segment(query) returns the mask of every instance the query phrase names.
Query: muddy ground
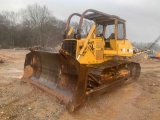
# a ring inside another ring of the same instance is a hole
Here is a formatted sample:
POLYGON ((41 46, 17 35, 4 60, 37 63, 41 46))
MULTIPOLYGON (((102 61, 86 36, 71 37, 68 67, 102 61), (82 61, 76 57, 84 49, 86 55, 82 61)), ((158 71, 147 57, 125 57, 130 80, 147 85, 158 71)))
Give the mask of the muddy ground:
POLYGON ((126 82, 120 87, 109 93, 107 93, 98 97, 85 102, 85 103, 82 107, 72 114, 68 113, 64 106, 57 101, 55 97, 52 97, 29 85, 21 82, 20 79, 23 74, 23 66, 25 55, 30 51, 24 50, 0 50, 0 58, 3 59, 4 63, 2 61, 0 64, 0 120, 10 119, 11 120, 56 120, 160 120, 160 60, 153 60, 147 59, 141 61, 142 70, 140 78, 137 82, 131 83, 130 81, 126 82))

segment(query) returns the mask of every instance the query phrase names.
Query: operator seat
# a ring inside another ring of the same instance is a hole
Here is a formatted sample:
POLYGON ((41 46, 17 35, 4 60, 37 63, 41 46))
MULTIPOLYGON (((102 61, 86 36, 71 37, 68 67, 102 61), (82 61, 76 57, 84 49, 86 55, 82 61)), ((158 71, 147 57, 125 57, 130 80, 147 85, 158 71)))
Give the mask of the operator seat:
POLYGON ((110 39, 115 39, 115 34, 113 33, 111 33, 109 37, 110 38, 105 39, 105 46, 106 48, 110 48, 110 39))

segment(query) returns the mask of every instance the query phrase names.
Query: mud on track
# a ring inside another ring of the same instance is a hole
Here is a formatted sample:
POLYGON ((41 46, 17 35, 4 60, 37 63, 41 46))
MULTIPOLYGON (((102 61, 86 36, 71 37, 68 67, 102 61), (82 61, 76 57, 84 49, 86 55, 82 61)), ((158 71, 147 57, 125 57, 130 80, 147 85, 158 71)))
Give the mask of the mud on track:
POLYGON ((146 60, 141 64, 142 68, 142 72, 140 78, 137 82, 132 83, 131 81, 128 81, 123 85, 111 92, 92 99, 86 101, 84 105, 73 114, 68 113, 64 106, 57 101, 54 96, 50 96, 31 86, 27 84, 20 82, 20 79, 23 74, 23 65, 25 57, 25 54, 30 51, 24 50, 0 50, 0 55, 5 61, 4 63, 0 63, 0 120, 8 119, 13 120, 13 119, 18 120, 42 120, 46 119, 53 120, 110 120, 159 120, 160 116, 160 60, 146 60))

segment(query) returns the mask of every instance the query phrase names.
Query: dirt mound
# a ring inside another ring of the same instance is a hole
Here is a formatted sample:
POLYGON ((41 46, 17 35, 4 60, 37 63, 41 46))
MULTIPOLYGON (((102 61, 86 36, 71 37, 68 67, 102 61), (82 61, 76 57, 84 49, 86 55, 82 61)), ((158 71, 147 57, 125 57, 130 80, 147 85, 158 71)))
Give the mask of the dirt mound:
POLYGON ((158 59, 149 58, 147 54, 143 53, 142 54, 138 54, 133 56, 128 60, 136 62, 143 64, 144 63, 145 64, 146 63, 150 63, 159 62, 160 60, 158 59))
POLYGON ((4 63, 6 61, 4 59, 0 57, 0 63, 4 63))
POLYGON ((140 63, 144 63, 144 62, 148 61, 148 55, 144 53, 140 54, 137 54, 132 56, 130 59, 132 61, 140 63))

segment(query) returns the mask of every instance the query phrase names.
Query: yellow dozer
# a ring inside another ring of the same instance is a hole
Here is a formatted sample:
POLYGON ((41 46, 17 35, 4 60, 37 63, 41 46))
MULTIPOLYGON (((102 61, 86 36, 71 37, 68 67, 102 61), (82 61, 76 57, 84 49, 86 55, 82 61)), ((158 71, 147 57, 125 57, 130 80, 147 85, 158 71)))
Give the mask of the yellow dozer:
POLYGON ((117 16, 113 15, 106 14, 92 9, 89 9, 82 13, 83 14, 74 13, 70 15, 67 21, 64 35, 63 37, 62 46, 58 53, 54 53, 51 51, 46 51, 42 49, 30 49, 31 52, 26 55, 24 67, 24 74, 21 80, 29 83, 52 95, 56 96, 62 103, 64 103, 69 111, 72 112, 77 108, 89 97, 96 96, 102 94, 111 90, 122 84, 125 80, 131 79, 136 81, 139 77, 141 69, 139 63, 132 62, 127 59, 133 55, 133 48, 130 42, 126 37, 126 30, 125 21, 117 16), (79 16, 80 20, 77 29, 70 27, 70 21, 73 16, 79 16), (88 21, 92 25, 90 29, 84 25, 84 21, 88 21))

